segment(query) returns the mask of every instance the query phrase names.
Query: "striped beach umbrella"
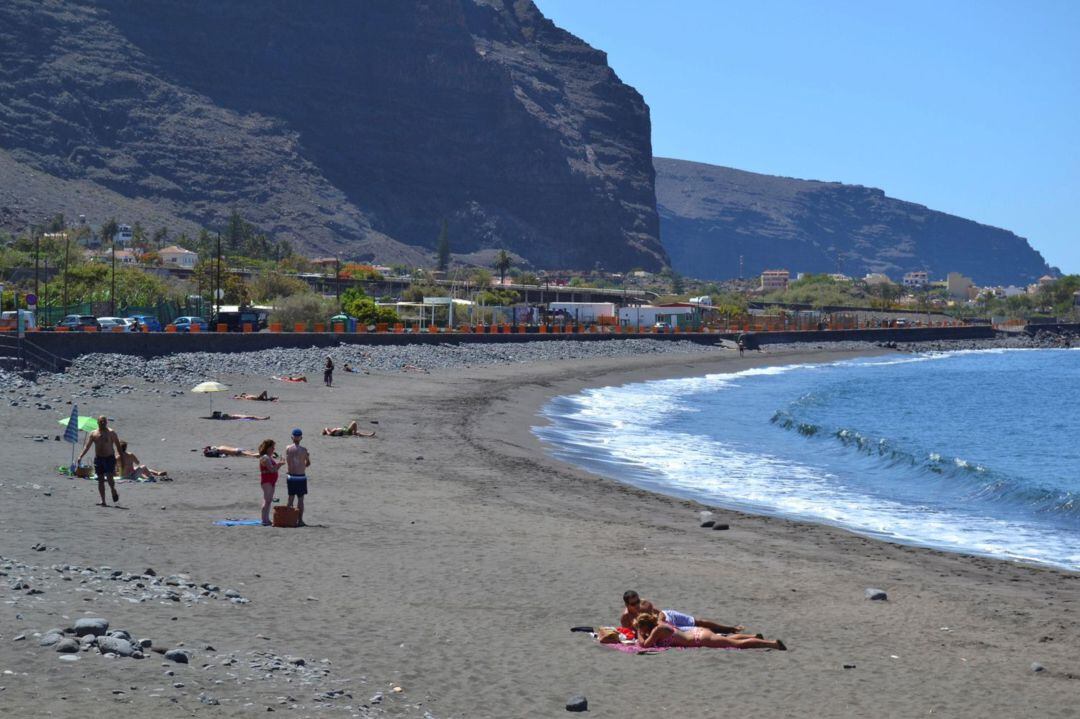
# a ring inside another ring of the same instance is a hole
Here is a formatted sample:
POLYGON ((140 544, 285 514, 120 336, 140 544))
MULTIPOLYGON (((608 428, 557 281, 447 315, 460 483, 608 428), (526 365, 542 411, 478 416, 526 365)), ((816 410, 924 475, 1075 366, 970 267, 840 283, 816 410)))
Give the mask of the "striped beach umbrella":
POLYGON ((74 454, 76 445, 79 441, 79 421, 78 408, 77 404, 73 404, 71 415, 68 420, 64 435, 64 441, 71 443, 71 461, 70 466, 73 473, 75 468, 75 461, 74 454))

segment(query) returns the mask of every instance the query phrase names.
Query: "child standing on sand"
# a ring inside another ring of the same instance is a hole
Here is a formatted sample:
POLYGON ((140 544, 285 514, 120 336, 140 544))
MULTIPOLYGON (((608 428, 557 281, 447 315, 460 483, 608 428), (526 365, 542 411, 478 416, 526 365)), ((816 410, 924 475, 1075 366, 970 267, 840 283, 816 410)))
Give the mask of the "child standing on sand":
POLYGON ((307 493, 307 483, 306 468, 310 466, 310 457, 307 449, 301 446, 302 431, 298 428, 292 430, 293 445, 289 446, 286 452, 287 471, 288 507, 292 509, 294 498, 296 499, 298 512, 298 527, 306 526, 303 520, 304 512, 304 500, 307 493))
POLYGON ((284 463, 276 460, 274 455, 275 443, 273 439, 265 439, 259 447, 260 484, 263 493, 262 520, 263 526, 271 526, 270 508, 273 501, 279 470, 284 463))

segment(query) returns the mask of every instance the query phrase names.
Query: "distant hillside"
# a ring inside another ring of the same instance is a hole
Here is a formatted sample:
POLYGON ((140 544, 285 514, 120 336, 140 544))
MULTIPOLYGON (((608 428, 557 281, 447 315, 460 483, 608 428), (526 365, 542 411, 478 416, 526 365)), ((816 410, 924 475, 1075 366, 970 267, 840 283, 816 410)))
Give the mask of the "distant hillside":
POLYGON ((59 211, 98 224, 107 217, 182 230, 223 225, 233 207, 259 227, 309 252, 389 262, 430 261, 443 219, 448 221, 452 250, 460 255, 504 248, 538 266, 660 269, 668 261, 658 238, 648 106, 608 67, 605 55, 549 22, 529 0, 3 0, 0 4, 0 228, 16 231, 59 211))
POLYGON ((935 279, 959 270, 981 284, 1019 284, 1032 282, 1052 269, 1025 239, 1007 231, 929 209, 923 206, 887 197, 881 190, 859 186, 778 177, 674 159, 654 158, 656 189, 662 240, 675 269, 688 275, 712 279, 734 278, 739 273, 739 257, 743 257, 744 276, 753 276, 768 268, 807 272, 839 272, 858 277, 870 272, 883 272, 897 280, 907 271, 927 270, 935 279))

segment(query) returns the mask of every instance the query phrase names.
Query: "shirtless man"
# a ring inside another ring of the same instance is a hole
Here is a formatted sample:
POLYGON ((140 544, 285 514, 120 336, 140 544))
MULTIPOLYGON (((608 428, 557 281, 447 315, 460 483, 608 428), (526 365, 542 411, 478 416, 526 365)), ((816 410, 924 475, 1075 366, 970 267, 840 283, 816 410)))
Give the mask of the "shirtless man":
POLYGON ((651 602, 640 598, 637 592, 633 590, 629 590, 624 593, 623 598, 625 607, 621 617, 621 625, 632 630, 634 620, 641 611, 659 614, 660 621, 665 621, 681 630, 697 627, 702 627, 718 634, 737 634, 743 630, 743 626, 730 626, 703 619, 698 619, 685 613, 670 609, 664 610, 657 610, 651 602))
POLYGON ((259 456, 257 452, 247 449, 229 446, 205 446, 202 451, 205 457, 214 458, 226 456, 239 456, 256 458, 259 456))
POLYGON ((299 514, 298 523, 300 527, 306 526, 303 520, 304 513, 305 497, 308 492, 306 470, 310 465, 310 457, 307 449, 300 444, 303 434, 300 428, 292 429, 293 444, 286 449, 288 506, 292 508, 295 497, 299 514))
POLYGON ((117 457, 123 454, 117 433, 109 428, 106 416, 99 416, 98 421, 98 429, 91 432, 79 457, 80 463, 92 445, 95 449, 95 455, 94 464, 102 506, 107 506, 105 491, 105 481, 109 484, 114 504, 119 503, 119 496, 114 483, 117 457))

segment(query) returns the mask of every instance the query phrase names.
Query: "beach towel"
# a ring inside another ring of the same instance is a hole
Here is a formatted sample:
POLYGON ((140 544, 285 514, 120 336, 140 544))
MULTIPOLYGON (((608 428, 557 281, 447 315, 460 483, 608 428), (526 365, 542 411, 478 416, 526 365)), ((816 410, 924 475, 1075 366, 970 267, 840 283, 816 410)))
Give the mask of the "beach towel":
POLYGON ((214 524, 218 526, 230 527, 239 526, 262 526, 262 521, 259 519, 246 519, 226 518, 226 519, 214 521, 214 524))

